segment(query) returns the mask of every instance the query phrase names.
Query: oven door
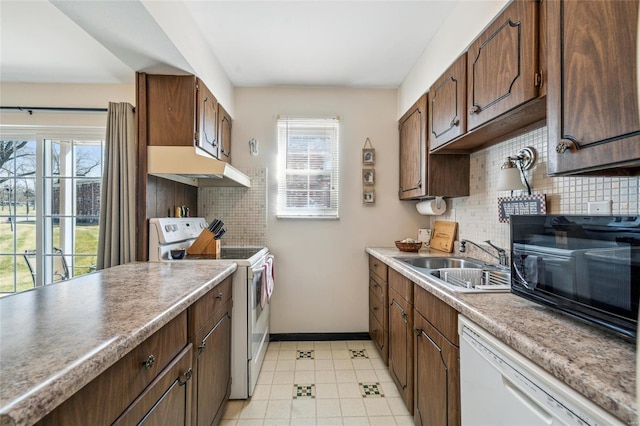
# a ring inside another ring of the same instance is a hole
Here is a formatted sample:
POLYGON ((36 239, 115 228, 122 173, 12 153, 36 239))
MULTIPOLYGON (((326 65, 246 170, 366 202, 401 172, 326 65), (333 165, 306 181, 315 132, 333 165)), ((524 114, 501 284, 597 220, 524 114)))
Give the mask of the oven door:
POLYGON ((249 396, 252 396, 265 355, 269 338, 269 311, 270 307, 268 302, 262 306, 261 302, 262 282, 266 257, 265 257, 249 268, 248 275, 249 311, 248 320, 248 341, 249 363, 249 390, 249 396))

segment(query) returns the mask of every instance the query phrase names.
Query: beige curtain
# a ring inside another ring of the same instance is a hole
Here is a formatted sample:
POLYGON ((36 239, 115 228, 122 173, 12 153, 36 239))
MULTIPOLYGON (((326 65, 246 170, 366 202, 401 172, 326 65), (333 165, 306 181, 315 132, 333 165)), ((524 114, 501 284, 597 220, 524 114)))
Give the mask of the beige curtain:
POLYGON ((130 262, 135 260, 136 244, 135 220, 136 216, 135 180, 136 170, 136 147, 133 105, 123 102, 118 103, 110 102, 108 109, 104 166, 101 194, 100 225, 97 266, 98 270, 130 262))

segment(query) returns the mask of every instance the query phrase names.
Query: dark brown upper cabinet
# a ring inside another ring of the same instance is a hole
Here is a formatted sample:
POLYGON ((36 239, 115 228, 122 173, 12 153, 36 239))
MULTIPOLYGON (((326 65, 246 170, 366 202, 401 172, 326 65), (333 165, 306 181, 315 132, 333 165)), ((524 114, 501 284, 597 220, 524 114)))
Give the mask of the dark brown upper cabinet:
POLYGON ((469 47, 467 57, 468 81, 468 129, 471 130, 504 113, 536 97, 538 93, 536 78, 538 71, 538 2, 534 0, 513 1, 469 47))
POLYGON ((455 61, 431 87, 428 92, 429 110, 429 149, 432 150, 466 133, 467 116, 466 111, 466 73, 467 61, 465 53, 455 61))
POLYGON ((146 73, 146 102, 148 145, 173 146, 198 146, 214 157, 218 158, 219 145, 218 140, 218 102, 211 92, 201 80, 194 76, 154 75, 146 73))
MULTIPOLYGON (((466 56, 466 131, 448 141, 440 140, 430 144, 431 152, 440 154, 449 153, 473 152, 496 144, 505 140, 543 126, 546 115, 545 58, 545 50, 541 43, 545 36, 546 25, 539 20, 546 16, 546 0, 513 0, 503 10, 469 46, 466 56)), ((446 80, 449 69, 438 81, 446 80)), ((439 126, 448 124, 443 121, 439 126)))
POLYGON ((231 141, 232 121, 231 117, 223 107, 221 104, 218 104, 219 126, 219 134, 218 139, 220 142, 220 148, 218 157, 219 159, 228 163, 231 163, 231 141))
POLYGON ((410 200, 438 196, 448 197, 469 196, 469 155, 465 154, 432 155, 427 152, 428 119, 427 114, 427 94, 423 94, 399 120, 400 169, 399 176, 399 199, 404 200, 410 200))
POLYGON ((201 80, 197 79, 196 83, 197 97, 198 100, 196 110, 196 114, 199 125, 196 131, 196 143, 198 147, 202 149, 215 158, 219 158, 220 145, 218 137, 218 128, 219 124, 218 113, 218 102, 211 92, 201 80))
POLYGON ((399 121, 400 163, 399 199, 411 199, 426 195, 426 173, 427 169, 426 164, 427 159, 426 144, 427 110, 426 93, 409 108, 399 121))
POLYGON ((637 50, 638 1, 548 1, 548 48, 549 58, 548 111, 548 174, 553 175, 573 174, 640 175, 640 122, 638 113, 637 50))

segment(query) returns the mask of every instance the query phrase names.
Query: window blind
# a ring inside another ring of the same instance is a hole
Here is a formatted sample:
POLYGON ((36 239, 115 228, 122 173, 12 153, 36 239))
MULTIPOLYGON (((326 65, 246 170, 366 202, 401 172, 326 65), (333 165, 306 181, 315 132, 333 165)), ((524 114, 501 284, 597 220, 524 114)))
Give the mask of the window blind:
POLYGON ((309 118, 279 117, 277 122, 278 130, 278 195, 277 218, 337 219, 339 202, 339 118, 309 118))

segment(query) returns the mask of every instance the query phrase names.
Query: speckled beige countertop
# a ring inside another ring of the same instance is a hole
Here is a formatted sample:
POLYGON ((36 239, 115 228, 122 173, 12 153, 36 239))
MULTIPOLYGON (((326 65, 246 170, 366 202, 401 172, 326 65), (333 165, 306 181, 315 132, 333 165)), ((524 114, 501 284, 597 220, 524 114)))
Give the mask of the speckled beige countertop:
MULTIPOLYGON (((366 248, 366 252, 377 258, 453 307, 468 318, 569 386, 625 423, 631 425, 638 425, 636 393, 636 348, 635 344, 610 333, 560 314, 549 309, 509 293, 490 293, 474 294, 454 293, 417 273, 393 257, 415 255, 414 253, 404 253, 394 248, 366 248)), ((441 256, 450 254, 422 249, 417 255, 432 256, 441 256)))
POLYGON ((186 263, 168 262, 164 263, 134 263, 116 267, 60 283, 6 297, 0 299, 0 425, 28 425, 33 424, 166 324, 234 271, 237 266, 233 263, 190 262, 186 263))

